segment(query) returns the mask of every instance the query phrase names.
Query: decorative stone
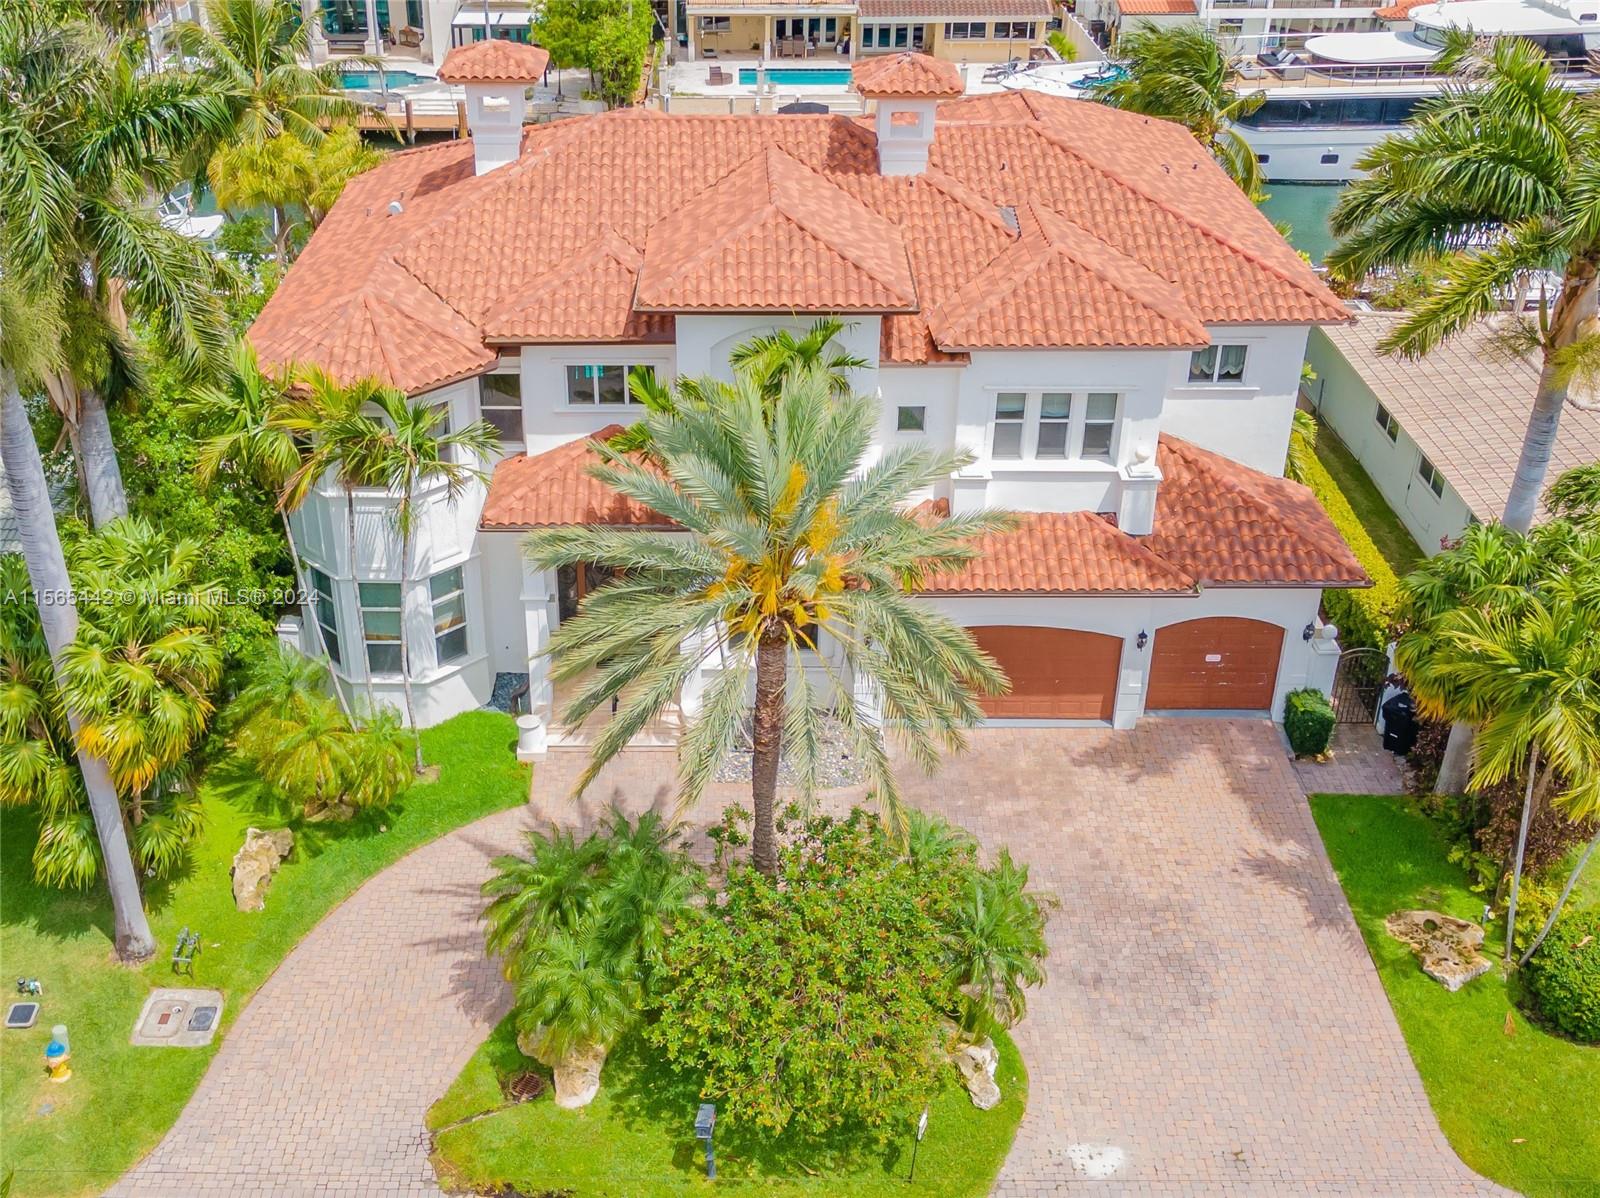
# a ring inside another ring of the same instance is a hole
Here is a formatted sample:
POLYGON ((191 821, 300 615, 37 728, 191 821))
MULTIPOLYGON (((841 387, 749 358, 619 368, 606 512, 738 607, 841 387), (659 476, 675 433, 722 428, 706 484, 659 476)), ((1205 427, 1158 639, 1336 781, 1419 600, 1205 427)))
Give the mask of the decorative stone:
POLYGON ((588 1105, 597 1094, 600 1084, 600 1074, 609 1049, 602 1045, 580 1047, 564 1058, 554 1059, 542 1050, 540 1027, 532 1035, 518 1032, 517 1047, 524 1056, 538 1061, 552 1070, 555 1104, 565 1109, 575 1109, 588 1105))
POLYGON ((264 908, 264 897, 270 879, 293 847, 293 832, 286 828, 263 830, 252 827, 247 829, 244 842, 234 859, 232 867, 233 892, 237 908, 241 911, 257 911, 264 908))
POLYGON ((1389 934, 1409 946, 1418 958, 1423 972, 1453 992, 1492 968, 1492 962, 1479 951, 1484 941, 1484 930, 1476 923, 1430 910, 1413 910, 1392 913, 1385 922, 1389 934))
POLYGON ((982 1042, 960 1044, 952 1054, 952 1058, 966 1085, 970 1098, 979 1110, 991 1109, 1000 1102, 1001 1093, 994 1079, 1000 1056, 991 1039, 985 1038, 982 1042))
POLYGON ((356 808, 350 804, 342 802, 334 802, 306 815, 305 822, 310 823, 337 822, 347 822, 353 818, 356 812, 356 808))

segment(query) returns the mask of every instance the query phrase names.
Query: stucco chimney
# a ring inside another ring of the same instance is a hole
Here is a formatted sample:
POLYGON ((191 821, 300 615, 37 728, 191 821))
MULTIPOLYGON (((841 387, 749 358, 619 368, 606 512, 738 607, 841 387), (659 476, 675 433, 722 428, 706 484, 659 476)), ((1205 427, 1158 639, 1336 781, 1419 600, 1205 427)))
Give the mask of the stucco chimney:
POLYGON ((462 86, 466 94, 467 122, 474 148, 475 173, 480 176, 516 160, 520 152, 523 123, 526 113, 526 89, 541 80, 550 59, 546 51, 538 47, 495 38, 452 49, 437 73, 441 81, 462 86))

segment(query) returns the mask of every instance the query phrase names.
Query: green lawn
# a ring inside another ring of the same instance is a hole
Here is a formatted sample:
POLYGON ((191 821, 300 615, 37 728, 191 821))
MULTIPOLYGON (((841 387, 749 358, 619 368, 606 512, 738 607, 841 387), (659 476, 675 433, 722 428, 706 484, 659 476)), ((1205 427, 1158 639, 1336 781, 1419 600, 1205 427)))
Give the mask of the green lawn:
POLYGON ((1364 469, 1331 429, 1323 425, 1316 440, 1316 454, 1387 562, 1399 577, 1408 573, 1423 556, 1421 548, 1378 490, 1364 469))
MULTIPOLYGON (((638 1036, 624 1040, 605 1065, 599 1097, 580 1111, 561 1111, 547 1094, 527 1104, 503 1106, 499 1078, 533 1065, 517 1051, 509 1018, 497 1027, 429 1114, 429 1126, 436 1129, 436 1163, 441 1179, 482 1192, 506 1184, 529 1194, 569 1191, 584 1198, 665 1198, 714 1192, 704 1175, 703 1147, 692 1135, 698 1086, 650 1057, 638 1036)), ((1027 1076, 1014 1044, 1001 1035, 998 1080, 1004 1098, 991 1112, 974 1109, 952 1066, 949 1083, 931 1104, 928 1129, 917 1158, 915 1185, 907 1186, 912 1129, 881 1148, 868 1143, 754 1137, 720 1126, 716 1133, 717 1189, 787 1198, 847 1193, 858 1198, 916 1193, 954 1197, 987 1194, 1012 1142, 1025 1105, 1027 1076)))
POLYGON ((274 826, 284 819, 256 806, 260 797, 250 782, 216 769, 205 785, 208 824, 186 875, 146 895, 159 955, 141 970, 118 966, 110 952, 110 906, 99 889, 83 894, 44 890, 32 884, 29 857, 35 839, 32 813, 21 809, 0 809, 0 951, 7 977, 38 976, 44 988, 43 1011, 34 1030, 0 1032, 0 1171, 16 1169, 15 1196, 96 1194, 156 1144, 191 1095, 217 1046, 199 1050, 131 1047, 127 1037, 150 988, 175 984, 168 959, 175 935, 183 925, 200 930, 203 942, 193 984, 221 989, 226 997, 222 1035, 281 959, 325 914, 381 868, 442 833, 526 799, 529 775, 514 757, 515 726, 507 716, 474 711, 423 733, 425 756, 442 767, 438 781, 417 786, 387 811, 367 814, 347 825, 297 832, 297 849, 270 884, 264 912, 243 914, 233 906, 229 868, 247 825, 274 826), (73 1048, 73 1078, 63 1086, 44 1082, 41 1063, 50 1025, 65 1022, 73 1048))
MULTIPOLYGON (((1394 910, 1425 907, 1477 920, 1484 898, 1468 889, 1464 873, 1445 859, 1446 845, 1437 828, 1408 799, 1374 796, 1312 796, 1313 813, 1445 1134, 1464 1161, 1483 1175, 1535 1198, 1571 1198, 1600 1194, 1600 1121, 1594 1110, 1600 1098, 1600 1048, 1582 1046, 1547 1034, 1528 1022, 1512 1004, 1498 969, 1451 994, 1422 974, 1411 951, 1387 935, 1382 922, 1394 910)), ((1492 925, 1488 952, 1499 961, 1498 924, 1492 925)))

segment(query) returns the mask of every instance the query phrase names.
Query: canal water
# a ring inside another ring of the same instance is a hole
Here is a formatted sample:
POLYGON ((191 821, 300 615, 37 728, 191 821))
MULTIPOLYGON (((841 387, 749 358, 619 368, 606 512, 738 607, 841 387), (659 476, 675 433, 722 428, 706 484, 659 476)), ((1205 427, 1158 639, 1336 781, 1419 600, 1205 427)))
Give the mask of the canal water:
POLYGON ((1264 186, 1269 196, 1260 206, 1263 213, 1273 222, 1288 227, 1288 239, 1295 248, 1309 255, 1314 265, 1320 265, 1336 241, 1328 227, 1329 218, 1345 184, 1285 183, 1269 183, 1264 186))

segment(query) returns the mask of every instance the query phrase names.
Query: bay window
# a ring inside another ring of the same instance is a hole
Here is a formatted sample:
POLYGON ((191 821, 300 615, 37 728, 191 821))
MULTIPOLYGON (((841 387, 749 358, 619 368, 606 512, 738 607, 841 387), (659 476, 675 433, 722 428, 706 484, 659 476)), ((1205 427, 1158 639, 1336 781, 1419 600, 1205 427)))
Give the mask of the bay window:
POLYGON ((401 674, 402 588, 399 583, 379 582, 363 582, 358 584, 358 591, 368 670, 372 675, 397 675, 401 674))
POLYGON ((468 650, 463 572, 458 566, 432 576, 429 581, 437 665, 441 666, 465 656, 468 650))
POLYGON ((312 593, 311 597, 312 617, 318 622, 328 656, 335 665, 342 665, 341 649, 338 631, 337 611, 331 579, 320 569, 313 567, 308 570, 312 593))

